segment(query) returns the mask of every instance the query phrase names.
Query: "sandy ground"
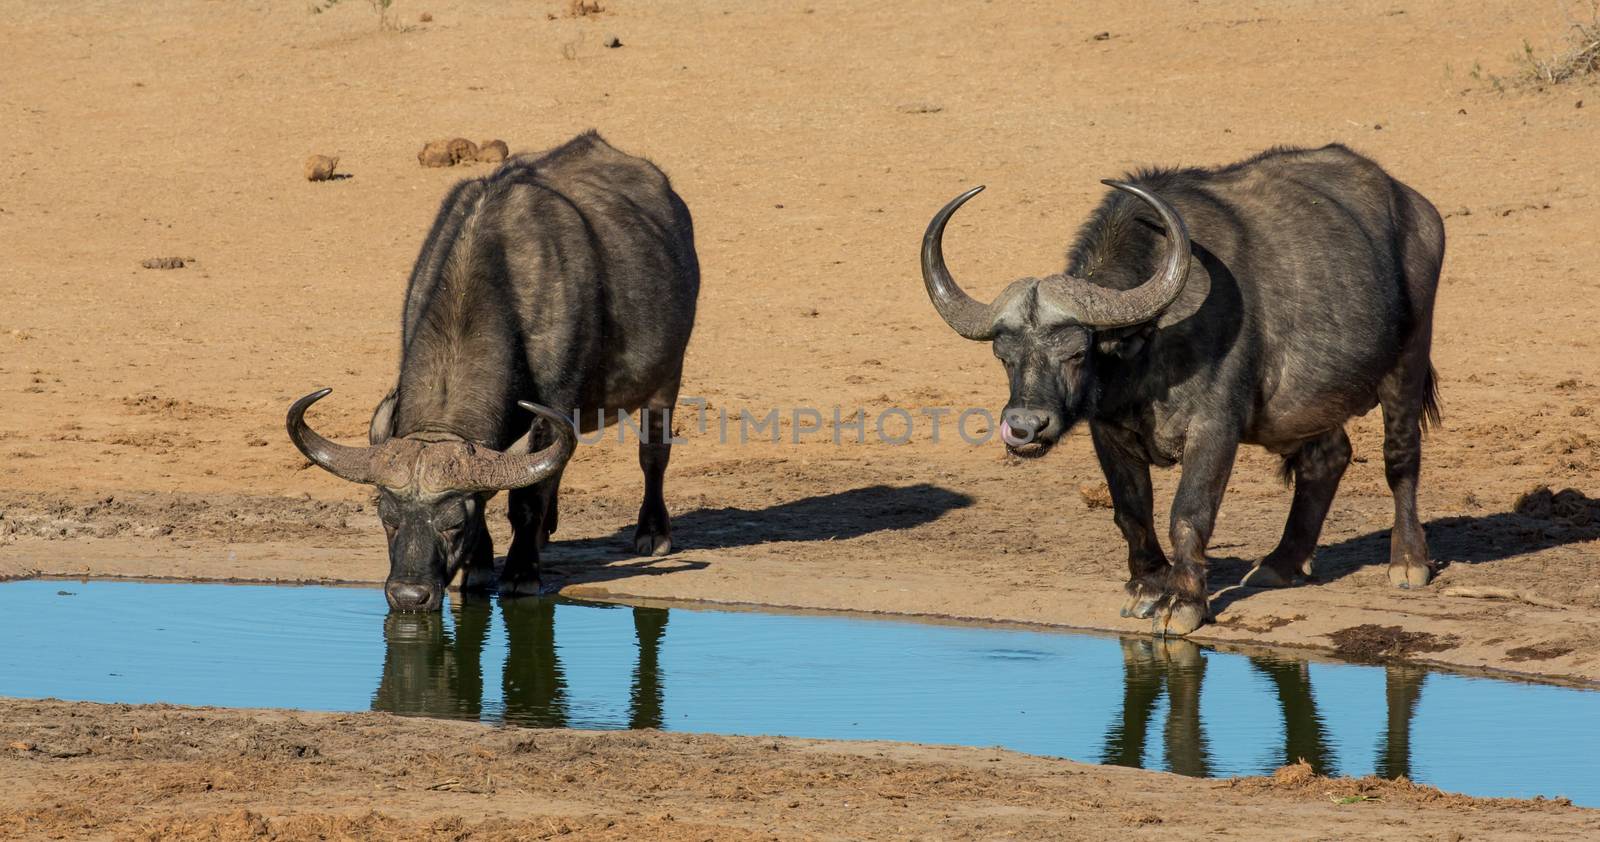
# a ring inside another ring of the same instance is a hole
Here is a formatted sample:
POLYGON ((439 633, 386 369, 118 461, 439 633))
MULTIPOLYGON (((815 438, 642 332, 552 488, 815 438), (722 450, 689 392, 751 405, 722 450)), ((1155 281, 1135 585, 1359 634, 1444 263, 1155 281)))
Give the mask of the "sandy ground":
MULTIPOLYGON (((1129 3, 991 4, 950 14, 910 3, 616 4, 599 15, 569 18, 563 3, 532 4, 487 16, 466 6, 400 4, 403 31, 384 31, 361 3, 311 15, 300 6, 166 3, 143 8, 21 5, 4 14, 10 57, 1 235, 9 246, 0 281, 0 555, 11 568, 47 572, 378 581, 387 570, 367 492, 307 467, 280 432, 286 403, 320 384, 338 388, 314 418, 326 431, 359 440, 371 407, 393 378, 402 281, 442 193, 474 168, 422 169, 414 157, 423 140, 448 134, 510 138, 513 148, 545 148, 590 125, 665 166, 695 212, 706 279, 684 392, 730 412, 796 408, 999 407, 1005 384, 986 346, 961 341, 939 322, 921 291, 914 248, 929 214, 956 190, 980 181, 991 186, 950 231, 951 264, 982 295, 1018 275, 1050 271, 1104 177, 1142 163, 1224 163, 1273 143, 1346 142, 1373 155, 1445 210, 1451 243, 1436 323, 1446 422, 1428 443, 1422 500, 1434 557, 1449 564, 1435 587, 1412 595, 1387 588, 1382 565, 1391 515, 1375 414, 1352 424, 1357 456, 1326 528, 1315 587, 1222 596, 1211 636, 1323 647, 1337 629, 1373 622, 1454 639, 1436 660, 1590 679, 1600 677, 1600 641, 1588 614, 1600 604, 1600 379, 1593 323, 1599 312, 1596 86, 1494 88, 1524 37, 1543 48, 1560 34, 1561 14, 1531 4, 1208 3, 1155 14, 1129 3), (346 180, 306 183, 299 165, 311 152, 338 155, 346 180), (1518 494, 1538 485, 1575 491, 1551 511, 1514 512, 1518 494), (182 270, 142 269, 145 257, 194 257, 182 270), (1519 661, 1509 651, 1529 647, 1562 655, 1519 661), (1493 602, 1454 596, 1465 588, 1512 598, 1493 602)), ((568 475, 553 578, 577 591, 958 616, 1140 630, 1117 616, 1125 554, 1108 510, 1088 507, 1078 489, 1100 478, 1082 434, 1041 463, 1020 464, 947 433, 935 444, 923 420, 906 446, 831 440, 718 442, 713 429, 676 449, 668 487, 681 552, 665 562, 630 559, 626 542, 641 486, 630 445, 587 446, 568 475)), ((1289 503, 1270 456, 1244 452, 1214 540, 1216 589, 1227 587, 1275 543, 1289 503)), ((1163 472, 1156 493, 1164 511, 1176 473, 1163 472)))
MULTIPOLYGON (((966 186, 988 184, 946 237, 950 265, 981 296, 1017 276, 1058 270, 1068 238, 1110 177, 1138 164, 1223 164, 1277 143, 1347 142, 1431 198, 1447 216, 1449 247, 1435 327, 1446 422, 1427 442, 1421 499, 1433 556, 1447 565, 1435 585, 1413 594, 1389 589, 1384 570, 1390 514, 1376 413, 1350 425, 1357 455, 1325 529, 1315 585, 1279 592, 1226 590, 1275 543, 1290 501, 1266 453, 1243 452, 1212 544, 1219 621, 1197 637, 1331 648, 1334 632, 1369 625, 1423 638, 1434 662, 1600 681, 1600 345, 1595 231, 1600 230, 1600 88, 1591 80, 1544 89, 1503 82, 1523 41, 1548 50, 1564 27, 1557 2, 1007 2, 948 7, 914 2, 604 3, 605 12, 573 18, 557 0, 500 6, 398 0, 393 30, 357 1, 311 15, 303 3, 4 4, 0 227, 0 573, 380 581, 388 569, 368 493, 308 467, 281 433, 286 404, 319 385, 337 388, 313 413, 324 432, 359 441, 372 406, 393 381, 403 281, 440 198, 454 181, 484 168, 422 169, 415 154, 432 137, 505 138, 514 149, 545 149, 590 126, 664 167, 694 212, 705 281, 684 391, 729 411, 1000 407, 1006 385, 987 347, 955 338, 924 299, 915 250, 930 213, 966 186), (338 155, 342 180, 308 184, 300 168, 309 154, 338 155), (1546 505, 1514 505, 1537 486, 1572 490, 1546 505), (143 259, 191 257, 184 269, 143 269, 143 259)), ((1108 511, 1088 504, 1099 475, 1085 435, 1026 465, 947 434, 936 444, 920 415, 909 445, 828 441, 723 443, 692 428, 674 454, 667 490, 679 553, 660 561, 631 558, 628 541, 642 486, 631 445, 585 446, 568 473, 549 577, 575 595, 686 599, 1023 621, 1134 632, 1147 626, 1118 618, 1126 552, 1108 511)), ((1177 473, 1157 475, 1157 506, 1164 513, 1177 473)))
POLYGON ((1402 782, 1316 778, 1306 768, 1286 767, 1272 777, 1213 781, 1044 759, 994 750, 637 732, 525 731, 370 714, 341 715, 160 707, 98 706, 0 701, 0 772, 18 795, 0 803, 0 839, 29 836, 166 840, 260 839, 517 839, 574 838, 684 840, 785 839, 1214 839, 1586 839, 1600 833, 1600 814, 1555 801, 1532 802, 1465 798, 1402 782))

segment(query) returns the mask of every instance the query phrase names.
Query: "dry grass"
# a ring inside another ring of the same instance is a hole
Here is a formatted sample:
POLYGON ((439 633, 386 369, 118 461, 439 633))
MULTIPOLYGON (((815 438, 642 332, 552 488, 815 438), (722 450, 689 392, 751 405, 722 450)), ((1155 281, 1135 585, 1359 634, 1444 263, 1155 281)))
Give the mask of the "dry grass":
POLYGON ((1528 79, 1536 83, 1556 84, 1593 75, 1600 74, 1600 0, 1588 0, 1586 17, 1582 12, 1575 16, 1569 8, 1567 16, 1569 24, 1564 47, 1548 55, 1540 55, 1526 40, 1523 45, 1523 52, 1519 58, 1528 79))
MULTIPOLYGON (((383 30, 400 30, 404 28, 399 24, 399 19, 392 11, 393 0, 366 0, 376 16, 378 27, 383 30)), ((309 11, 314 14, 319 14, 339 4, 342 0, 322 0, 321 4, 314 3, 308 7, 309 11)), ((431 21, 431 15, 427 15, 423 22, 431 21)))

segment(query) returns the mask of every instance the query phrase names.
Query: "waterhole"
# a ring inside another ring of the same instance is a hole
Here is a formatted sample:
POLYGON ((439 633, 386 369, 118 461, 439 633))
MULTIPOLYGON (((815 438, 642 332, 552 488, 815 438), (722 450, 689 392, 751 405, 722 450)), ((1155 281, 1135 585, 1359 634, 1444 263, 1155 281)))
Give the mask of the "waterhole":
POLYGON ((629 728, 995 746, 1044 755, 1206 776, 1262 774, 1302 757, 1323 774, 1403 776, 1453 791, 1486 796, 1565 796, 1580 804, 1600 805, 1600 695, 1593 691, 1467 676, 1406 665, 1377 666, 1216 651, 1185 641, 919 623, 835 616, 600 605, 550 599, 456 600, 437 615, 390 615, 378 589, 30 580, 0 585, 0 695, 87 701, 389 712, 540 727, 629 728))

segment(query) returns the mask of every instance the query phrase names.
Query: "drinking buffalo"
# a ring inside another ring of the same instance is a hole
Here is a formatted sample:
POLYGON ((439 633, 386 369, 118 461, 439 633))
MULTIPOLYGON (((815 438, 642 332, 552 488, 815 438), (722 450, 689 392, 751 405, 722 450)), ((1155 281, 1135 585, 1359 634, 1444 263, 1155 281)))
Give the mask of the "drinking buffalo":
POLYGON ((617 150, 591 131, 542 156, 515 156, 488 176, 458 184, 444 201, 411 275, 405 301, 399 383, 376 408, 366 449, 333 444, 307 427, 302 415, 327 389, 296 401, 287 414, 288 435, 309 460, 343 479, 378 486, 378 513, 387 533, 391 567, 385 593, 396 610, 437 610, 449 581, 464 567, 463 588, 484 589, 495 585, 494 554, 484 519, 485 502, 497 491, 508 490, 513 538, 497 585, 505 593, 538 592, 538 551, 557 524, 557 491, 563 467, 575 447, 575 432, 562 416, 577 411, 586 431, 614 414, 646 409, 639 450, 646 487, 635 533, 636 551, 661 556, 671 550, 670 524, 663 496, 663 478, 670 452, 668 414, 677 399, 685 348, 691 333, 700 278, 689 212, 658 167, 617 150))
POLYGON ((1086 418, 1130 554, 1125 616, 1151 617, 1158 632, 1187 634, 1208 619, 1205 552, 1239 443, 1258 444, 1281 456, 1295 494, 1281 542, 1245 578, 1251 586, 1283 586, 1306 574, 1323 522, 1352 452, 1343 424, 1381 403, 1385 427, 1384 460, 1396 507, 1388 575, 1399 587, 1422 587, 1433 574, 1416 508, 1421 426, 1438 420, 1435 376, 1429 360, 1432 313, 1445 242, 1441 217, 1428 201, 1369 160, 1337 144, 1317 149, 1275 149, 1223 169, 1149 169, 1118 182, 1079 232, 1063 274, 1014 281, 990 304, 963 293, 945 266, 940 242, 950 216, 982 187, 955 198, 932 218, 922 245, 922 269, 927 291, 942 318, 964 338, 991 342, 1009 377, 1010 395, 1000 430, 1008 448, 1019 456, 1040 456, 1078 421, 1086 418), (1168 466, 1184 464, 1170 520, 1171 563, 1161 548, 1153 523, 1150 465, 1168 466))

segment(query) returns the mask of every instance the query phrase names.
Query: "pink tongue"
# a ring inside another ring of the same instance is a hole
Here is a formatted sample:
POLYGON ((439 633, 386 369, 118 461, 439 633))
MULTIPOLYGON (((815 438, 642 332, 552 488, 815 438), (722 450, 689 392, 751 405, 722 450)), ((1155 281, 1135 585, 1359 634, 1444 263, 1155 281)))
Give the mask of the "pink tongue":
POLYGON ((1016 436, 1006 420, 1002 419, 1000 433, 1003 441, 1007 444, 1013 446, 1020 446, 1026 444, 1027 441, 1016 436))

